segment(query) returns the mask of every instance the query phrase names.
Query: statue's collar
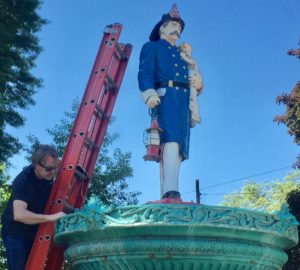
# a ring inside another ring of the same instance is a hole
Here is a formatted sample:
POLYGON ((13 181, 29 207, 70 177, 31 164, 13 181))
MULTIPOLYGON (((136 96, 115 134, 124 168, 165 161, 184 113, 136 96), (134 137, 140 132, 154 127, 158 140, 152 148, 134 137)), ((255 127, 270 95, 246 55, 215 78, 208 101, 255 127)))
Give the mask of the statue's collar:
POLYGON ((171 46, 173 48, 177 48, 176 44, 173 45, 166 40, 164 39, 160 39, 157 41, 165 45, 166 46, 171 46))

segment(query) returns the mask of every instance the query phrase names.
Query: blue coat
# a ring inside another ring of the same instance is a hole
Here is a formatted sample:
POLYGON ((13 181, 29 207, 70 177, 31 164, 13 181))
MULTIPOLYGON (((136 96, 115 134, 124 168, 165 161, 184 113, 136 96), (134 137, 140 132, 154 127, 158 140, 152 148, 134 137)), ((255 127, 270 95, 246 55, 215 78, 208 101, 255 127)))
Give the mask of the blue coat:
MULTIPOLYGON (((188 64, 181 59, 178 48, 169 44, 166 40, 160 39, 161 40, 148 42, 142 48, 140 56, 140 63, 138 77, 140 91, 144 92, 150 89, 155 89, 155 84, 161 82, 166 82, 170 80, 188 84, 188 64)), ((190 90, 179 87, 168 87, 164 88, 156 89, 162 102, 158 105, 158 122, 163 131, 161 135, 161 143, 172 142, 179 142, 180 150, 183 160, 188 158, 189 152, 190 122, 189 102, 190 90)))

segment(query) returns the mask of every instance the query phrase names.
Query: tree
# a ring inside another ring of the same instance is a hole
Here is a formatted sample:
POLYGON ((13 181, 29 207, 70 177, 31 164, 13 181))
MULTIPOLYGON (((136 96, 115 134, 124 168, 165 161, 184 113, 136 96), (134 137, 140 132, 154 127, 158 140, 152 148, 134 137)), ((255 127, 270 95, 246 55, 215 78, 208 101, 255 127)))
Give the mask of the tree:
MULTIPOLYGON (((263 183, 247 182, 242 188, 240 192, 234 192, 225 196, 222 205, 226 206, 246 208, 256 210, 267 212, 271 212, 280 209, 280 206, 285 202, 288 204, 290 211, 297 219, 300 224, 300 186, 297 182, 300 178, 300 171, 296 170, 286 176, 283 181, 275 181, 268 183, 263 183)), ((282 269, 285 270, 300 270, 300 246, 299 242, 296 246, 286 251, 288 255, 288 260, 282 269)), ((300 228, 298 225, 298 234, 300 240, 300 228)))
MULTIPOLYGON (((295 269, 296 270, 300 269, 300 242, 298 242, 298 244, 294 247, 286 251, 288 255, 288 260, 287 262, 282 269, 285 270, 291 270, 295 269)), ((298 222, 300 223, 300 191, 298 188, 297 190, 293 190, 287 195, 286 202, 288 203, 291 213, 296 217, 298 222)), ((298 237, 300 240, 300 228, 298 224, 298 237)))
MULTIPOLYGON (((136 204, 138 201, 138 197, 140 193, 136 191, 132 192, 127 192, 128 184, 125 179, 133 176, 133 171, 130 164, 131 153, 127 152, 124 153, 118 148, 111 151, 110 147, 115 140, 119 137, 119 133, 112 133, 106 132, 99 156, 96 164, 92 181, 87 195, 87 199, 94 195, 100 198, 101 202, 106 205, 112 204, 116 205, 127 204, 136 204)), ((52 138, 55 146, 57 147, 60 157, 62 157, 64 149, 66 145, 68 137, 78 110, 79 104, 78 100, 75 100, 72 105, 71 112, 65 112, 63 119, 51 129, 46 130, 52 138)), ((28 138, 31 145, 26 148, 27 153, 27 159, 29 159, 32 153, 40 143, 37 137, 31 134, 28 138)))
MULTIPOLYGON (((294 140, 297 145, 300 145, 300 81, 298 81, 295 86, 292 90, 290 94, 284 93, 276 98, 276 103, 280 104, 284 104, 286 107, 286 112, 282 115, 276 116, 274 119, 275 122, 284 124, 287 126, 289 134, 294 137, 294 140)), ((300 48, 296 50, 289 50, 288 53, 289 55, 293 55, 300 59, 300 48)), ((296 162, 295 166, 300 168, 300 155, 299 155, 296 162)), ((298 43, 300 46, 300 37, 298 43)))
MULTIPOLYGON (((282 115, 274 117, 276 118, 273 120, 279 124, 282 123, 286 125, 288 128, 288 133, 292 136, 294 137, 294 142, 298 145, 300 145, 300 81, 298 81, 295 86, 292 90, 290 94, 286 94, 284 93, 281 95, 277 97, 276 101, 278 104, 282 104, 286 105, 286 112, 282 115)), ((298 167, 300 164, 300 156, 298 156, 297 165, 298 167)))
MULTIPOLYGON (((140 192, 135 191, 131 192, 127 192, 128 186, 126 179, 133 176, 133 171, 130 164, 131 153, 127 152, 123 153, 119 148, 114 149, 111 154, 110 147, 115 140, 119 137, 119 133, 112 133, 106 132, 102 146, 95 168, 93 177, 87 196, 87 200, 92 196, 98 197, 103 204, 107 205, 112 204, 116 205, 127 204, 137 204, 140 192)), ((55 146, 58 150, 59 156, 62 157, 67 140, 75 118, 77 114, 79 101, 75 99, 70 112, 65 112, 63 119, 51 129, 47 129, 47 131, 52 138, 55 146)), ((0 192, 0 216, 5 206, 10 194, 10 187, 6 182, 7 179, 0 182, 1 187, 0 192)), ((25 151, 27 152, 26 158, 30 163, 30 158, 35 149, 41 144, 40 140, 35 136, 31 134, 28 138, 30 145, 25 147, 25 151)), ((7 270, 5 253, 1 238, 0 239, 0 270, 7 270)), ((72 269, 70 264, 66 263, 63 269, 67 270, 72 269)), ((4 168, 2 170, 4 173, 4 168)))
MULTIPOLYGON (((282 104, 286 105, 286 112, 282 115, 274 117, 276 118, 273 120, 279 124, 281 123, 285 124, 288 128, 288 133, 295 138, 293 139, 297 145, 300 145, 300 81, 298 81, 295 86, 292 90, 290 94, 283 93, 283 94, 277 97, 276 101, 278 104, 282 104)), ((288 257, 288 262, 284 265, 283 270, 294 270, 300 269, 300 245, 299 243, 294 247, 287 251, 288 257)), ((291 213, 295 215, 300 224, 300 192, 299 188, 294 190, 293 190, 287 194, 286 201, 288 203, 291 213)), ((300 48, 294 50, 289 50, 287 54, 295 56, 300 60, 300 48)), ((296 162, 295 167, 300 168, 300 155, 299 155, 296 162)), ((300 228, 298 225, 298 235, 300 240, 300 228)), ((298 43, 300 46, 300 37, 298 43)))
MULTIPOLYGON (((1 216, 7 201, 8 201, 10 194, 11 189, 10 185, 7 184, 7 182, 9 178, 6 174, 5 176, 5 169, 4 165, 1 165, 0 168, 0 193, 0 216, 1 216)), ((0 270, 4 270, 7 269, 5 252, 4 247, 2 242, 2 238, 0 238, 0 270)), ((0 222, 0 232, 1 230, 1 226, 2 226, 0 222)))
POLYGON ((300 185, 296 182, 300 177, 300 173, 297 169, 286 176, 283 181, 278 180, 266 183, 262 183, 248 182, 241 188, 241 191, 236 192, 236 191, 224 196, 222 204, 225 206, 238 207, 250 209, 267 212, 271 212, 276 210, 280 210, 281 205, 285 202, 287 194, 293 190, 297 190, 300 189, 300 185))
POLYGON ((19 109, 25 109, 34 104, 33 96, 41 85, 41 79, 37 78, 31 73, 31 69, 35 66, 35 61, 41 50, 39 44, 39 40, 36 34, 47 21, 39 16, 37 12, 41 4, 40 0, 0 0, 0 94, 0 164, 8 164, 8 159, 15 154, 21 149, 21 143, 13 136, 5 131, 6 126, 9 125, 16 128, 24 125, 25 119, 19 114, 19 109))

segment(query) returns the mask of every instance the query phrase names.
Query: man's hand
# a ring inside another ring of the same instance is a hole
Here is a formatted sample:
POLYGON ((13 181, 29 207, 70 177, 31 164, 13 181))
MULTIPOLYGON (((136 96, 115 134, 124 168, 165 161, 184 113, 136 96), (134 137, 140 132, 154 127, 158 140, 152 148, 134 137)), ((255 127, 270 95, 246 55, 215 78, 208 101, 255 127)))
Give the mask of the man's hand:
POLYGON ((48 215, 49 221, 56 221, 60 218, 66 215, 64 212, 59 212, 54 214, 48 215))
POLYGON ((146 102, 146 105, 151 109, 158 105, 160 103, 160 99, 157 95, 153 95, 149 97, 146 102))
POLYGON ((202 86, 202 80, 198 73, 192 73, 194 74, 190 74, 189 77, 189 82, 191 86, 195 88, 198 92, 201 90, 202 86))

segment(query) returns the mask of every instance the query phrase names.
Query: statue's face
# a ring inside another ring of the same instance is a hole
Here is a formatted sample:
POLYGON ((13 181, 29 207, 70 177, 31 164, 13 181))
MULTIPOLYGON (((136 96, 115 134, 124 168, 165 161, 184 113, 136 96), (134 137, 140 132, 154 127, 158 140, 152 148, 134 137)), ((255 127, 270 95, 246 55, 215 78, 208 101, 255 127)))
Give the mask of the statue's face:
POLYGON ((176 42, 180 37, 181 29, 182 31, 181 27, 180 23, 179 23, 175 21, 168 21, 166 25, 162 25, 160 28, 160 34, 161 38, 164 38, 168 40, 176 42))

